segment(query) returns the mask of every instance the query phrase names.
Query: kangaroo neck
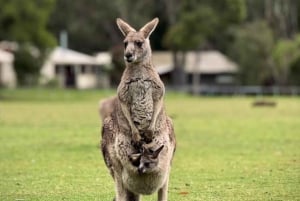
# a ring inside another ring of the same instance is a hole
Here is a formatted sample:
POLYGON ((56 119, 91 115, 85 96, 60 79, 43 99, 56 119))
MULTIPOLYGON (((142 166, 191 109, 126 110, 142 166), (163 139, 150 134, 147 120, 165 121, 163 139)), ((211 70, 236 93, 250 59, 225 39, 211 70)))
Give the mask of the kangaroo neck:
POLYGON ((152 64, 152 61, 149 59, 150 60, 136 63, 127 63, 126 66, 126 70, 125 68, 124 74, 128 80, 143 79, 148 79, 153 73, 155 71, 152 64))

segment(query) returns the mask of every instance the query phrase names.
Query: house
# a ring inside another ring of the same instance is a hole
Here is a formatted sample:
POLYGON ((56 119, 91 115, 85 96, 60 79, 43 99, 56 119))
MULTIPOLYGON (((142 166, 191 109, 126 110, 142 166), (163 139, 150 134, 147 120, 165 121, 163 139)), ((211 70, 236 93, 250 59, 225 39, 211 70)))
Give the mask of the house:
POLYGON ((76 51, 60 47, 56 47, 50 54, 48 58, 42 67, 41 72, 42 78, 41 83, 45 84, 48 82, 56 80, 59 86, 64 88, 68 88, 87 89, 99 87, 106 87, 107 83, 107 77, 103 71, 103 67, 110 64, 110 57, 107 53, 103 53, 95 57, 90 56, 76 51))
POLYGON ((11 53, 0 49, 0 86, 9 87, 7 88, 12 88, 16 87, 17 83, 16 75, 13 64, 14 60, 14 55, 11 53))
MULTIPOLYGON (((187 52, 184 70, 187 75, 187 85, 197 85, 201 83, 201 85, 230 85, 235 83, 235 77, 238 70, 237 64, 232 61, 227 57, 220 52, 215 50, 210 50, 212 51, 187 52)), ((174 70, 171 52, 153 52, 153 62, 156 67, 157 71, 163 79, 163 80, 170 76, 171 72, 174 70)))
POLYGON ((172 53, 169 51, 154 51, 152 54, 152 58, 154 66, 155 66, 156 70, 160 76, 161 80, 163 81, 165 85, 167 85, 171 84, 171 74, 174 68, 173 63, 172 57, 172 53))
POLYGON ((232 61, 222 53, 218 51, 212 50, 214 51, 202 51, 198 53, 196 52, 189 52, 186 59, 185 70, 188 76, 188 83, 192 84, 196 84, 195 82, 201 82, 201 84, 212 85, 229 85, 235 83, 235 76, 238 69, 237 64, 232 61), (195 78, 195 76, 199 76, 199 78, 195 78))
POLYGON ((98 84, 103 88, 109 88, 110 86, 110 79, 107 73, 107 71, 111 69, 112 65, 112 57, 110 53, 108 52, 100 52, 95 55, 95 57, 96 63, 101 66, 101 73, 98 77, 98 84))

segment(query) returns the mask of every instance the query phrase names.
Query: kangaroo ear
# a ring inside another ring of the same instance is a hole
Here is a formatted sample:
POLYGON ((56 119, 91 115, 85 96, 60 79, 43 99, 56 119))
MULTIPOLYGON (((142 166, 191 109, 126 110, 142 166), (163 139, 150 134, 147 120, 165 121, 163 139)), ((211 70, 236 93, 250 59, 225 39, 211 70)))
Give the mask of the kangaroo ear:
POLYGON ((116 22, 118 26, 118 27, 124 36, 128 36, 126 35, 130 32, 135 32, 137 31, 133 28, 127 23, 121 19, 119 17, 118 19, 117 17, 116 22))
POLYGON ((140 32, 142 32, 145 38, 148 38, 154 30, 156 27, 159 21, 159 19, 158 18, 154 18, 153 20, 149 22, 140 29, 140 32))
POLYGON ((162 145, 162 146, 157 149, 157 150, 153 152, 152 158, 156 159, 157 158, 159 154, 162 150, 164 147, 164 145, 162 145))

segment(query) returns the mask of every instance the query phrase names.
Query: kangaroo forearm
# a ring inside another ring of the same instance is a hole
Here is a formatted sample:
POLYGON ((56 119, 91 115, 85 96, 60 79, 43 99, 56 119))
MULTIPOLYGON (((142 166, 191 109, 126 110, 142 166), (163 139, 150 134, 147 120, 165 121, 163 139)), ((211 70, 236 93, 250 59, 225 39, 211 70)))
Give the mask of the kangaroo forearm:
POLYGON ((161 100, 160 100, 156 102, 154 102, 153 113, 153 114, 150 126, 149 127, 150 130, 154 131, 158 116, 162 108, 163 104, 162 98, 161 100))
POLYGON ((125 117, 129 124, 131 131, 136 131, 137 129, 133 122, 131 118, 130 112, 127 106, 125 105, 127 104, 121 103, 121 109, 125 117))

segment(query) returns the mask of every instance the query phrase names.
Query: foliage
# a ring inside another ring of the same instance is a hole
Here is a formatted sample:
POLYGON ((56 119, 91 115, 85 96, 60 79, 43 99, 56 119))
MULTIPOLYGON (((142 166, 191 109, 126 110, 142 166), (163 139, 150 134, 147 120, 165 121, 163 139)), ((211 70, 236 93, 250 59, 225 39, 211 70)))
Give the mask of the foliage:
POLYGON ((295 0, 247 0, 247 9, 248 15, 247 20, 249 21, 262 20, 266 20, 272 29, 274 33, 276 39, 279 38, 292 38, 294 34, 296 34, 298 29, 299 31, 300 24, 296 22, 300 20, 300 13, 297 11, 300 7, 299 1, 295 0))
POLYGON ((85 1, 81 0, 77 1, 69 0, 58 0, 55 9, 50 18, 49 25, 52 31, 58 36, 60 32, 64 30, 67 31, 69 38, 69 48, 79 50, 88 53, 92 53, 109 49, 113 46, 120 43, 122 35, 117 28, 115 21, 116 17, 121 17, 130 22, 137 27, 142 26, 146 21, 150 19, 154 9, 154 2, 150 1, 135 1, 131 0, 127 1, 119 0, 103 0, 85 1))
POLYGON ((294 63, 293 61, 290 67, 290 70, 289 83, 293 85, 298 85, 299 87, 300 83, 300 57, 298 57, 298 58, 294 60, 294 63))
POLYGON ((170 26, 164 38, 164 44, 173 50, 174 71, 172 76, 173 84, 178 87, 186 84, 185 81, 186 79, 184 74, 183 67, 185 64, 185 52, 188 50, 198 50, 208 48, 215 46, 222 50, 227 44, 225 34, 221 34, 231 25, 241 22, 245 16, 245 0, 239 0, 213 1, 203 0, 199 1, 195 0, 185 0, 187 1, 182 1, 179 7, 178 18, 177 22, 170 26))
POLYGON ((5 40, 17 42, 19 47, 15 53, 15 68, 18 80, 18 84, 23 85, 28 85, 36 84, 39 76, 39 70, 41 66, 45 50, 55 45, 56 41, 52 33, 47 30, 48 19, 56 0, 36 0, 26 1, 12 0, 8 1, 4 0, 0 0, 0 41, 5 40))
POLYGON ((210 1, 205 0, 199 1, 191 0, 187 0, 182 3, 180 12, 179 13, 178 22, 169 28, 169 30, 165 37, 165 44, 169 47, 173 49, 187 50, 196 49, 200 47, 205 42, 212 43, 220 37, 220 31, 224 31, 231 25, 241 22, 245 17, 245 0, 228 0, 220 2, 210 1))
MULTIPOLYGON (((271 99, 277 102, 277 108, 254 108, 250 105, 254 99, 238 97, 232 98, 206 98, 192 97, 181 94, 166 94, 166 105, 168 112, 173 117, 177 139, 177 148, 172 166, 169 190, 169 199, 174 201, 207 200, 256 200, 260 201, 271 200, 297 200, 299 196, 299 132, 300 128, 299 109, 299 98, 292 98, 276 97, 271 99), (184 110, 178 104, 185 106, 184 110)), ((91 91, 56 90, 34 89, 36 90, 0 90, 1 103, 0 128, 0 138, 2 142, 0 150, 0 200, 39 200, 48 201, 61 200, 88 201, 92 200, 111 201, 114 195, 114 188, 113 181, 104 163, 99 149, 100 133, 101 124, 96 109, 99 99, 115 94, 115 92, 91 91)), ((143 200, 148 201, 155 201, 155 196, 145 196, 143 200)))
POLYGON ((22 46, 16 51, 15 56, 14 66, 16 71, 19 86, 28 85, 36 85, 38 81, 39 75, 39 70, 42 63, 42 62, 39 58, 34 56, 32 52, 33 51, 34 51, 31 46, 22 46))
POLYGON ((268 80, 272 75, 271 51, 272 51, 274 44, 273 34, 272 31, 267 24, 263 21, 258 21, 246 24, 233 30, 235 40, 232 45, 230 52, 231 57, 239 64, 239 79, 241 84, 249 85, 253 85, 262 84, 268 80))
POLYGON ((29 43, 39 48, 46 48, 55 45, 55 39, 51 33, 47 30, 47 26, 48 18, 55 2, 55 0, 34 0, 26 1, 12 0, 8 1, 4 0, 0 0, 0 40, 4 40, 15 41, 22 44, 25 43, 29 43))
POLYGON ((186 50, 195 49, 199 47, 206 39, 210 35, 214 33, 214 30, 218 20, 214 11, 211 7, 205 6, 200 6, 192 11, 194 12, 184 12, 180 18, 179 22, 172 26, 167 34, 166 39, 166 44, 173 49, 182 50, 186 50))
MULTIPOLYGON (((137 28, 155 16, 160 17, 160 23, 156 30, 151 37, 152 49, 159 50, 167 48, 172 50, 175 69, 174 80, 184 80, 183 67, 185 60, 185 52, 189 50, 197 50, 216 49, 226 54, 230 54, 241 67, 241 84, 261 84, 269 79, 274 78, 278 84, 287 83, 294 75, 290 73, 296 66, 296 56, 289 56, 295 54, 292 42, 300 26, 300 1, 292 0, 168 0, 139 1, 131 0, 102 0, 86 1, 80 0, 76 1, 68 0, 33 0, 21 2, 17 0, 0 0, 0 40, 17 41, 20 45, 22 50, 16 55, 26 54, 23 50, 29 46, 38 47, 41 57, 37 58, 42 61, 45 48, 56 46, 56 41, 54 36, 58 37, 61 31, 67 31, 69 38, 69 48, 92 54, 99 51, 109 50, 121 43, 123 37, 117 28, 115 21, 116 17, 121 17, 137 28), (260 28, 262 28, 262 33, 260 36, 260 28)), ((17 58, 18 68, 23 68, 20 62, 23 58, 17 58)), ((18 69, 17 73, 26 71, 18 69)), ((114 70, 120 71, 122 67, 114 70)), ((113 77, 115 72, 111 71, 113 77)), ((117 72, 116 81, 119 76, 117 72)))
POLYGON ((290 76, 291 66, 296 60, 300 58, 300 35, 296 35, 294 39, 279 39, 273 51, 273 57, 275 62, 276 80, 277 80, 279 84, 288 84, 288 79, 290 76))

